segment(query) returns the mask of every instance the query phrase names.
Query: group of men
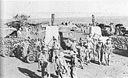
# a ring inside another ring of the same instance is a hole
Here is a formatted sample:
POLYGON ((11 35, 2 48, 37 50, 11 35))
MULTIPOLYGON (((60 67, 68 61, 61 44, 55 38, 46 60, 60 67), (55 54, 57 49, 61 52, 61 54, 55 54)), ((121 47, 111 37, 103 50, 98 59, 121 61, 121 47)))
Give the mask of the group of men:
MULTIPOLYGON (((112 48, 111 39, 109 38, 106 39, 104 43, 102 40, 103 39, 98 38, 100 39, 95 39, 88 37, 90 38, 84 39, 80 38, 78 42, 76 39, 72 41, 74 42, 69 44, 71 44, 71 46, 70 46, 73 51, 77 53, 78 53, 78 54, 80 57, 80 59, 83 59, 83 63, 84 62, 86 58, 86 62, 90 62, 91 60, 95 61, 96 56, 98 56, 98 60, 100 65, 102 63, 103 55, 106 61, 108 57, 108 61, 109 60, 109 56, 112 52, 112 48)), ((68 43, 70 42, 69 40, 68 43)))
POLYGON ((53 68, 50 68, 50 65, 54 65, 53 66, 55 70, 57 76, 58 74, 58 77, 63 78, 65 78, 64 75, 69 77, 74 78, 73 75, 74 67, 75 65, 73 64, 77 63, 73 61, 75 61, 74 59, 76 55, 74 52, 75 46, 72 45, 72 49, 73 47, 71 54, 70 60, 67 64, 67 62, 64 56, 65 55, 62 49, 61 48, 60 44, 58 43, 57 38, 56 40, 54 36, 53 39, 52 47, 50 49, 49 46, 45 44, 43 49, 41 49, 43 50, 39 52, 38 59, 38 64, 40 68, 41 66, 42 77, 44 77, 45 75, 45 72, 47 72, 47 75, 45 76, 49 77, 50 78, 51 70, 53 68))
POLYGON ((42 77, 44 77, 44 73, 46 69, 48 75, 46 75, 50 77, 50 71, 49 66, 51 62, 54 65, 56 73, 59 77, 64 78, 65 73, 68 77, 73 78, 77 77, 76 71, 77 73, 77 68, 79 68, 79 66, 82 70, 84 67, 83 65, 85 64, 87 65, 92 61, 96 62, 96 57, 98 57, 98 61, 100 65, 103 64, 103 60, 106 60, 105 61, 105 65, 109 65, 110 55, 112 52, 112 48, 111 39, 109 38, 105 40, 105 42, 101 41, 103 40, 99 38, 100 39, 94 39, 89 37, 85 39, 81 38, 77 41, 76 39, 71 39, 73 40, 68 39, 66 43, 67 50, 65 51, 69 51, 70 59, 68 62, 66 56, 65 58, 65 54, 61 49, 60 51, 61 47, 58 41, 53 36, 53 43, 51 48, 49 49, 47 45, 44 45, 44 46, 41 52, 39 52, 39 65, 41 66, 42 70, 42 77), (103 58, 104 56, 104 59, 103 58))

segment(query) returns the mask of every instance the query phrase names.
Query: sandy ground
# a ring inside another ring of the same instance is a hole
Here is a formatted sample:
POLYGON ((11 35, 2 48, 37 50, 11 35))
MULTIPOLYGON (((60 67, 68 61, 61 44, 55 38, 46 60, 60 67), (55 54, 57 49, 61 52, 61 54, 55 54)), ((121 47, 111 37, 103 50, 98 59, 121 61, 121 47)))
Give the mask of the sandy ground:
MULTIPOLYGON (((95 63, 91 63, 88 65, 84 65, 84 69, 82 69, 78 68, 77 72, 77 76, 79 76, 76 78, 128 78, 128 53, 125 51, 118 50, 114 50, 113 54, 111 56, 110 66, 99 65, 95 63)), ((22 61, 14 57, 10 57, 4 58, 6 57, 0 57, 1 62, 1 66, 2 66, 0 78, 41 78, 41 72, 36 71, 38 70, 38 68, 37 63, 30 64, 22 62, 22 61)), ((51 66, 51 70, 54 71, 53 66, 51 66)), ((65 78, 67 78, 66 76, 65 78)))

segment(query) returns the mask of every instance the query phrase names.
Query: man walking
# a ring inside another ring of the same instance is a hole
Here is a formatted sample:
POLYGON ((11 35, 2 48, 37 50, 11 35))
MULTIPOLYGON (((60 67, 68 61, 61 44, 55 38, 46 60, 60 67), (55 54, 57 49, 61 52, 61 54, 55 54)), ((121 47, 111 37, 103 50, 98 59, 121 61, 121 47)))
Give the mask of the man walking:
MULTIPOLYGON (((44 49, 41 53, 40 51, 39 58, 40 63, 39 61, 41 68, 41 74, 42 78, 44 78, 46 70, 48 63, 46 55, 46 51, 47 51, 45 47, 44 49)), ((48 72, 47 71, 47 73, 48 73, 48 72)))

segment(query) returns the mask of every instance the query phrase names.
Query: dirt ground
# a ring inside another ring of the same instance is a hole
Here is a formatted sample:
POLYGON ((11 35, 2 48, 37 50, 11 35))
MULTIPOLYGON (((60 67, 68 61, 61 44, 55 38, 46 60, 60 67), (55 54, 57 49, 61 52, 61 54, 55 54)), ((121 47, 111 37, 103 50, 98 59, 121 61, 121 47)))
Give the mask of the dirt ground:
MULTIPOLYGON (((128 78, 128 52, 119 50, 114 50, 112 55, 111 56, 110 66, 99 65, 95 63, 91 63, 88 65, 84 65, 84 69, 82 69, 78 68, 77 73, 77 78, 128 78)), ((0 57, 1 63, 1 73, 0 78, 41 78, 41 72, 37 71, 38 70, 38 66, 37 63, 30 64, 22 62, 22 61, 14 57, 0 57)), ((51 66, 51 70, 54 72, 53 66, 51 66)), ((53 75, 51 78, 55 77, 57 77, 53 75)), ((65 78, 67 78, 66 76, 65 78)))

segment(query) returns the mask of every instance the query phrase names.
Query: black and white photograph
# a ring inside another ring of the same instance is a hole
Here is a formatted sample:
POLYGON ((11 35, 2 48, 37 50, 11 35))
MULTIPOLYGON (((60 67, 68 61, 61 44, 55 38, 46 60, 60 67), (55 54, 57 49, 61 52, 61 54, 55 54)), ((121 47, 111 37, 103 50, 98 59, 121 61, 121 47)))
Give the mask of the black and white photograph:
POLYGON ((128 0, 1 0, 0 3, 0 78, 128 78, 128 0))

